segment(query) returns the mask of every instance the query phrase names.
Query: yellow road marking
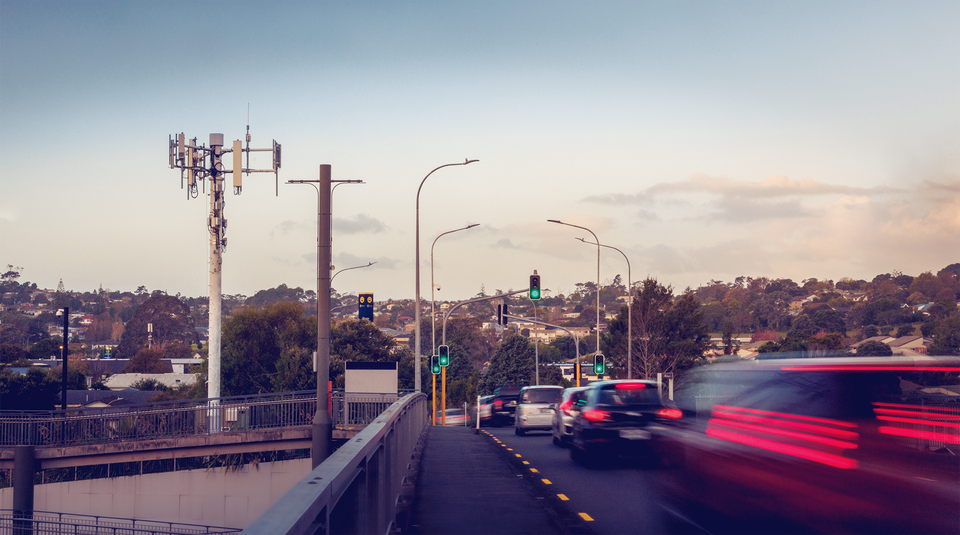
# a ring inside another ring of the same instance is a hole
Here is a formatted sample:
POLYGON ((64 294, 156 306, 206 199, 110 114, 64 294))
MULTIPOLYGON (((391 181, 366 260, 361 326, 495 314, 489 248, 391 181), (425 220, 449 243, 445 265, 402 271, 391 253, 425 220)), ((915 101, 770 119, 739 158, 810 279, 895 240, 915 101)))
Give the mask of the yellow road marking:
POLYGON ((587 514, 582 512, 578 514, 582 519, 589 522, 590 521, 594 521, 594 519, 587 514))
POLYGON ((533 473, 538 473, 538 470, 534 468, 530 468, 530 471, 533 473))
POLYGON ((550 485, 553 483, 550 480, 546 479, 541 479, 541 481, 545 484, 550 485))
POLYGON ((508 448, 507 447, 508 451, 513 451, 513 449, 512 448, 508 448))
POLYGON ((563 494, 557 494, 558 497, 563 501, 569 501, 569 498, 563 494))
MULTIPOLYGON (((520 458, 521 456, 521 454, 516 454, 515 453, 516 457, 520 458)), ((510 451, 512 451, 511 449, 510 451)))
POLYGON ((522 461, 523 464, 528 465, 530 464, 529 461, 522 461))

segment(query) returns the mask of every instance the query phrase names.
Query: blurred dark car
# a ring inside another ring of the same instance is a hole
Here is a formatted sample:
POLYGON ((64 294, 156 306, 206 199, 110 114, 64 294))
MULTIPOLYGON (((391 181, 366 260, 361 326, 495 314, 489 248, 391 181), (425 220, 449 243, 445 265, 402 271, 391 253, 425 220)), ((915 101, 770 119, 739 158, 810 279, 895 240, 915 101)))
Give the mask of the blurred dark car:
POLYGON ((862 357, 858 358, 814 358, 716 364, 688 371, 676 396, 681 410, 696 415, 695 424, 683 430, 675 430, 684 446, 685 466, 666 480, 666 498, 696 524, 714 532, 960 533, 960 358, 862 357))
POLYGON ((521 436, 530 431, 551 431, 555 408, 561 397, 564 388, 557 386, 529 386, 521 389, 518 404, 515 410, 514 426, 516 434, 521 436))
POLYGON ((586 387, 572 387, 564 390, 560 401, 557 405, 554 414, 552 428, 552 433, 553 443, 558 446, 563 447, 567 446, 572 435, 573 423, 574 415, 579 411, 583 401, 582 394, 586 389, 586 387))
POLYGON ((522 386, 520 385, 511 385, 507 386, 501 386, 496 389, 488 402, 491 410, 490 425, 500 426, 512 424, 514 420, 514 416, 522 386))
POLYGON ((666 428, 676 424, 682 417, 682 412, 677 408, 664 404, 656 382, 637 380, 618 380, 591 383, 582 394, 583 404, 573 418, 571 444, 571 459, 588 467, 604 464, 619 457, 646 458, 662 464, 676 464, 680 448, 662 433, 666 428))

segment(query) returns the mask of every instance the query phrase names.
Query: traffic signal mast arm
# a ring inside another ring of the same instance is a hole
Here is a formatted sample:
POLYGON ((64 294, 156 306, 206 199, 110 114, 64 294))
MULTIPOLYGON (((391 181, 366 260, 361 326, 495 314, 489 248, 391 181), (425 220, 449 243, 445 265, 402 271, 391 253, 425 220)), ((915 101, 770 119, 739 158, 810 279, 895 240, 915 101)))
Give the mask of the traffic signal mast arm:
POLYGON ((561 326, 541 321, 537 319, 511 315, 509 314, 503 314, 507 318, 519 320, 545 326, 556 328, 564 331, 575 339, 576 359, 576 385, 580 387, 580 359, 579 348, 580 340, 578 336, 571 331, 561 326))
POLYGON ((467 300, 459 302, 448 309, 443 318, 442 344, 446 346, 446 326, 447 320, 451 314, 453 312, 458 308, 464 305, 493 300, 529 292, 529 288, 527 289, 519 290, 507 293, 467 300))

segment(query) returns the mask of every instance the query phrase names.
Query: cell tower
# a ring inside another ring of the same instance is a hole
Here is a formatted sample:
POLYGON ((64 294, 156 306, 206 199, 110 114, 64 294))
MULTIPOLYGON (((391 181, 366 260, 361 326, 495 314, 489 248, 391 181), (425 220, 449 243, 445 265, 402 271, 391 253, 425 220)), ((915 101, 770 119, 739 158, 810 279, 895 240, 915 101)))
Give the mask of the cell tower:
MULTIPOLYGON (((222 256, 227 244, 226 232, 227 222, 224 216, 224 195, 226 175, 232 174, 234 194, 239 195, 242 189, 242 177, 251 173, 275 173, 276 192, 278 196, 278 172, 281 165, 281 146, 273 139, 272 148, 256 149, 250 147, 250 136, 248 123, 245 148, 240 140, 233 141, 231 149, 224 149, 224 134, 211 133, 209 137, 209 147, 197 143, 197 138, 187 140, 182 132, 169 138, 169 168, 181 170, 181 187, 186 188, 188 200, 199 196, 198 183, 209 182, 210 212, 206 223, 210 237, 209 273, 208 398, 219 398, 221 394, 220 345, 221 339, 222 269, 222 256), (250 152, 272 152, 272 169, 250 169, 250 152), (222 158, 225 153, 232 153, 233 166, 230 170, 224 169, 222 158), (246 166, 243 165, 243 154, 246 153, 246 166)), ((218 411, 211 411, 210 429, 217 432, 220 428, 218 411)))

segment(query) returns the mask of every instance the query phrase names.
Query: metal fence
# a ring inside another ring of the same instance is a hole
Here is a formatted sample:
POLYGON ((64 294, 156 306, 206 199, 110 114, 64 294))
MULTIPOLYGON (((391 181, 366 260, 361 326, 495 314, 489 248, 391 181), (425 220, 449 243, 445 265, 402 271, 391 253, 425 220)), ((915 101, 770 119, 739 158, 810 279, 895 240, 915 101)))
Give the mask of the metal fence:
MULTIPOLYGON (((0 447, 23 445, 44 446, 67 446, 202 435, 227 431, 264 429, 311 425, 316 411, 316 390, 212 399, 176 401, 116 407, 71 409, 66 411, 36 412, 22 412, 0 411, 0 447)), ((396 394, 366 394, 361 397, 352 395, 347 414, 343 392, 334 392, 329 401, 334 426, 369 424, 397 398, 396 394)))
POLYGON ((396 528, 395 521, 404 479, 407 475, 412 457, 428 420, 426 395, 413 392, 394 403, 355 437, 342 446, 276 502, 270 509, 243 531, 246 535, 317 534, 342 533, 387 533, 396 528))
POLYGON ((0 510, 0 535, 51 535, 55 534, 92 535, 175 535, 226 534, 239 533, 239 529, 145 520, 125 519, 111 517, 35 511, 27 517, 17 515, 11 510, 0 510))

